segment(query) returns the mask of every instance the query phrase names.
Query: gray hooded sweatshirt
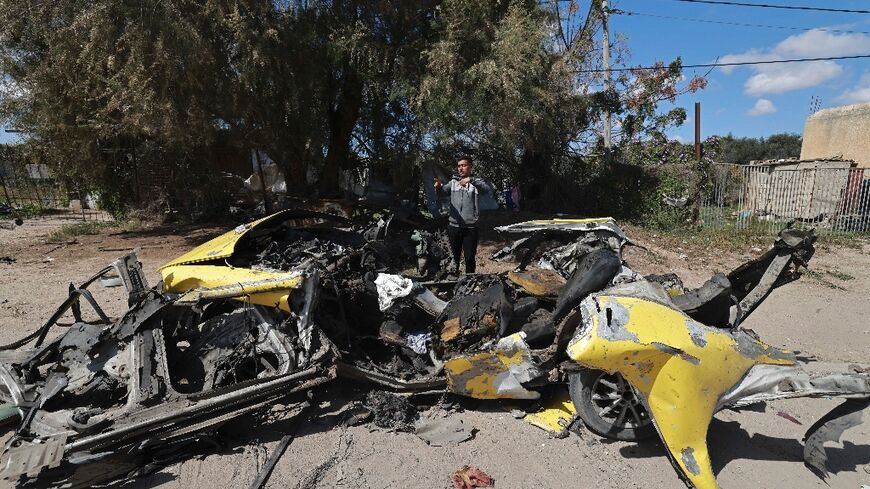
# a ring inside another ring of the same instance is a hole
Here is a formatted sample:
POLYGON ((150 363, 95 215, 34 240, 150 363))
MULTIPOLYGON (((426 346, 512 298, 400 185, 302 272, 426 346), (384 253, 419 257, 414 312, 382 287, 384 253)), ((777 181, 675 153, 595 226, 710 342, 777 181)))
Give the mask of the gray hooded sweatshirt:
POLYGON ((487 194, 494 194, 494 189, 490 184, 481 178, 472 176, 468 184, 464 188, 459 183, 459 179, 455 177, 449 182, 443 185, 439 191, 440 195, 450 195, 449 221, 449 225, 455 227, 472 227, 476 226, 479 219, 479 206, 478 197, 480 193, 487 194))

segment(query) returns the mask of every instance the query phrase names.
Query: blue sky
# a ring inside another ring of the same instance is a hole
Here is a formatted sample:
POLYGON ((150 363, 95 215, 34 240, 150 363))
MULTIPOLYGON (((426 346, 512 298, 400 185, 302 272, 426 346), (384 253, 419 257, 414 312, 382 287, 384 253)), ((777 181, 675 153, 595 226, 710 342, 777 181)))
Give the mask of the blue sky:
MULTIPOLYGON (((656 61, 668 62, 679 56, 687 64, 734 61, 870 54, 870 34, 822 31, 818 28, 870 32, 870 14, 813 12, 688 3, 671 0, 611 0, 611 8, 652 15, 713 21, 810 28, 808 31, 723 25, 636 15, 615 15, 611 17, 611 32, 623 34, 629 53, 627 64, 648 66, 656 61)), ((703 91, 681 97, 676 104, 686 108, 690 116, 685 125, 671 131, 670 135, 689 143, 693 138, 692 106, 698 100, 702 105, 702 135, 766 136, 781 132, 802 133, 805 118, 809 115, 812 97, 819 97, 822 108, 870 101, 870 58, 864 59, 743 67, 726 70, 717 68, 708 74, 708 87, 703 91)), ((749 3, 770 3, 846 9, 870 10, 870 0, 744 0, 749 3)), ((0 130, 0 144, 14 139, 16 135, 0 130)), ((706 73, 707 69, 687 70, 686 76, 706 73)), ((580 12, 586 12, 589 0, 581 2, 580 12)))
MULTIPOLYGON (((817 30, 821 28, 870 32, 870 14, 814 12, 689 3, 667 0, 611 0, 611 8, 647 14, 725 22, 813 28, 809 31, 733 26, 632 15, 615 15, 611 17, 611 31, 623 34, 630 53, 629 65, 649 65, 659 60, 669 62, 679 55, 685 64, 708 63, 715 61, 750 61, 767 59, 808 58, 847 55, 870 54, 870 34, 843 33, 817 30)), ((707 77, 709 83, 705 90, 680 97, 676 104, 686 108, 690 117, 684 125, 671 131, 671 135, 689 143, 694 138, 693 105, 697 100, 702 106, 702 137, 731 133, 737 136, 759 137, 782 132, 802 133, 805 119, 810 114, 811 96, 819 97, 821 108, 870 101, 870 58, 864 59, 742 67, 726 70, 715 68, 707 77)), ((870 10, 870 0, 741 0, 746 3, 812 6, 828 8, 870 10)), ((706 73, 707 69, 686 70, 686 76, 706 73)))

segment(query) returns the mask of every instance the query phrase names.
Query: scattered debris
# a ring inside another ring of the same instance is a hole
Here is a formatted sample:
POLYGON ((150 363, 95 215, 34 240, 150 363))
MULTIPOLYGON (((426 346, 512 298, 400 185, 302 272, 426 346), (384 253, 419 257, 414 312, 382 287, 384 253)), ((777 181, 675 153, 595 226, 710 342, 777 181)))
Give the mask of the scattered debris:
POLYGON ((414 286, 411 280, 398 275, 379 273, 373 284, 377 287, 379 307, 381 311, 386 311, 392 306, 394 301, 400 298, 408 296, 412 291, 414 286))
POLYGON ((418 419, 417 408, 404 397, 384 391, 376 390, 371 390, 366 396, 364 404, 373 414, 373 422, 376 426, 394 431, 400 431, 409 432, 414 431, 414 422, 418 419))
POLYGON ((525 421, 532 425, 543 429, 549 432, 558 438, 563 437, 568 435, 568 431, 577 415, 577 410, 567 390, 564 390, 560 393, 555 395, 548 403, 545 407, 534 413, 529 414, 524 417, 525 421))
POLYGON ((1 257, 0 258, 0 263, 7 264, 12 264, 16 262, 16 258, 15 258, 11 256, 3 256, 1 257))
MULTIPOLYGON (((74 477, 106 459, 122 455, 129 462, 88 478, 87 485, 129 479, 152 465, 147 458, 166 449, 179 458, 189 446, 179 440, 205 439, 220 426, 245 414, 265 411, 276 403, 303 404, 302 394, 339 376, 379 386, 346 412, 345 426, 368 421, 391 431, 413 432, 432 446, 449 446, 472 438, 475 430, 454 416, 419 420, 417 407, 401 394, 449 392, 478 399, 543 399, 544 408, 524 419, 562 437, 578 417, 596 434, 632 441, 658 432, 679 474, 698 487, 716 487, 704 434, 715 411, 776 399, 813 396, 870 399, 870 373, 811 375, 797 367, 794 354, 768 346, 741 324, 773 290, 797 279, 814 253, 815 233, 785 229, 770 249, 727 274, 717 274, 700 288, 687 290, 677 276, 644 277, 623 261, 622 248, 633 244, 611 218, 538 220, 497 228, 519 239, 493 256, 497 259, 517 258, 519 266, 510 274, 472 274, 455 280, 446 276, 451 255, 440 223, 414 212, 359 208, 339 215, 300 209, 282 211, 234 229, 163 265, 159 286, 150 289, 134 252, 121 258, 76 287, 45 324, 26 337, 0 348, 0 399, 23 415, 6 455, 5 479, 52 487, 85 487, 74 477), (87 288, 98 280, 126 286, 129 309, 120 319, 109 319, 87 288), (66 312, 74 316, 72 326, 50 339, 49 332, 66 312), (81 306, 93 308, 98 322, 82 321, 81 306)), ((815 453, 841 420, 843 429, 855 423, 854 410, 835 410, 808 436, 807 449, 815 453)), ((335 453, 300 482, 300 487, 312 487, 347 453, 353 440, 343 435, 335 453)), ((475 467, 464 467, 454 477, 455 487, 491 487, 492 479, 475 467)), ((813 455, 813 466, 826 462, 823 456, 813 455)))
POLYGON ((343 426, 356 426, 368 421, 372 416, 372 411, 361 404, 356 404, 349 407, 345 413, 345 417, 342 421, 343 426))
POLYGON ((422 419, 416 422, 415 427, 415 434, 427 443, 428 445, 437 447, 454 446, 462 442, 472 439, 474 435, 475 429, 469 427, 460 419, 452 417, 437 419, 422 419))
POLYGON ((124 282, 120 276, 116 273, 111 273, 111 272, 104 275, 100 278, 100 285, 107 288, 118 287, 122 286, 124 282))
POLYGON ((827 454, 823 444, 828 441, 839 442, 843 432, 862 423, 862 411, 870 407, 870 398, 859 399, 849 399, 821 418, 809 428, 804 439, 805 443, 803 456, 806 465, 822 479, 826 480, 828 475, 827 466, 827 454))
POLYGON ((798 425, 804 425, 798 419, 791 415, 787 413, 782 411, 777 411, 776 415, 781 417, 798 425))
POLYGON ((261 489, 268 479, 278 461, 292 441, 295 435, 291 434, 288 434, 283 436, 265 464, 260 470, 256 479, 252 483, 249 489, 261 489))
MULTIPOLYGON (((46 244, 52 244, 56 245, 49 250, 44 253, 47 255, 54 252, 69 245, 77 244, 79 243, 78 239, 73 239, 66 241, 58 242, 50 241, 46 241, 46 244)), ((130 250, 126 249, 123 249, 125 250, 120 250, 126 252, 130 250)))
POLYGON ((689 196, 674 197, 663 193, 661 199, 662 203, 666 205, 671 207, 682 208, 686 207, 690 202, 689 196))
POLYGON ((454 473, 452 479, 455 489, 470 489, 494 487, 495 483, 493 478, 476 466, 466 465, 454 473))

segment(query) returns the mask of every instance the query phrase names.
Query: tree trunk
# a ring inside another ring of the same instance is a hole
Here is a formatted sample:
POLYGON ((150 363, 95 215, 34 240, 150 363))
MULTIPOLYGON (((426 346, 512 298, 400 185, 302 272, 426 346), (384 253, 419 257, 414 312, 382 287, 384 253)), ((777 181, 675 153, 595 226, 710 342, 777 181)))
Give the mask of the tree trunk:
POLYGON ((310 156, 304 144, 294 142, 284 147, 280 153, 281 163, 281 167, 285 172, 288 195, 299 196, 306 196, 307 174, 308 164, 310 160, 310 156))
POLYGON ((329 143, 319 184, 321 197, 334 197, 340 195, 339 182, 339 170, 345 166, 349 158, 353 131, 359 118, 362 101, 362 86, 353 69, 346 62, 338 104, 334 109, 330 108, 328 121, 329 125, 329 143))
POLYGON ((519 172, 522 200, 521 206, 527 210, 547 210, 551 201, 555 201, 557 191, 547 186, 553 182, 549 179, 550 169, 545 155, 533 148, 526 147, 523 152, 519 172))

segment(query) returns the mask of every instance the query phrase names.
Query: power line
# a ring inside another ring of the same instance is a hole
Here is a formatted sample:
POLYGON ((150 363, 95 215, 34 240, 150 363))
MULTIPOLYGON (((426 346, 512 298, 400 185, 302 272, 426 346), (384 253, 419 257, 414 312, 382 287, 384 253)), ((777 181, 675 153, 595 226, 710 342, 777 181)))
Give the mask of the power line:
POLYGON ((734 6, 767 8, 778 9, 799 10, 847 13, 870 14, 870 10, 860 10, 842 9, 819 7, 798 6, 786 5, 759 4, 717 0, 673 0, 676 1, 690 3, 698 3, 722 5, 734 6))
MULTIPOLYGON (((757 61, 737 62, 711 63, 682 65, 680 69, 695 68, 707 68, 754 65, 777 64, 784 63, 840 60, 853 59, 870 58, 870 54, 864 55, 843 56, 829 57, 807 58, 772 60, 757 61)), ((610 71, 656 70, 665 69, 667 66, 648 66, 646 67, 634 67, 610 68, 610 71)), ((608 70, 602 69, 587 69, 585 70, 577 70, 576 73, 588 73, 603 72, 608 70)))
POLYGON ((804 31, 815 30, 834 33, 870 34, 868 31, 860 31, 822 28, 811 28, 788 26, 782 26, 758 24, 753 24, 732 22, 701 19, 680 17, 666 16, 641 12, 625 11, 614 9, 610 13, 631 16, 640 16, 664 19, 726 25, 745 27, 796 30, 804 31))

